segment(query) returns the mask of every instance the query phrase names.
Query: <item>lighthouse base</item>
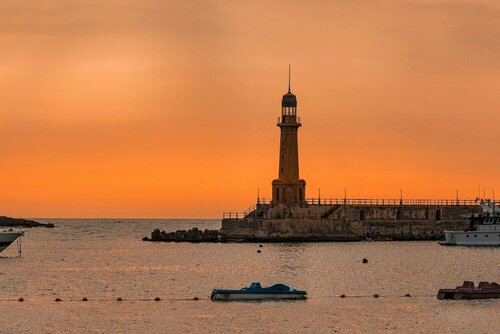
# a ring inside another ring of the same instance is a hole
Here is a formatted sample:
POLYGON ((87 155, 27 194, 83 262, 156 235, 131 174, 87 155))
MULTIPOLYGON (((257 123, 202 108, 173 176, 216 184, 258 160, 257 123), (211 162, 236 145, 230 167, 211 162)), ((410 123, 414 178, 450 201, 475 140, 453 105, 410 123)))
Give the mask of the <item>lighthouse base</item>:
POLYGON ((300 179, 298 180, 286 180, 276 179, 272 181, 273 196, 272 201, 276 204, 305 204, 305 188, 306 184, 305 180, 300 179))

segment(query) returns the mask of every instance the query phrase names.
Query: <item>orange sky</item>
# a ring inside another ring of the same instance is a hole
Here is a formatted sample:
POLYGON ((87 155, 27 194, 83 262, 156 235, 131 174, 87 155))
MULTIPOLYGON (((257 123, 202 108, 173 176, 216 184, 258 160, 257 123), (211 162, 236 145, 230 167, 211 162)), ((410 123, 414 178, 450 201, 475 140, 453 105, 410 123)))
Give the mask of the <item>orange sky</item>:
POLYGON ((279 130, 276 125, 282 95, 287 91, 287 64, 292 63, 292 89, 298 98, 298 112, 304 126, 299 130, 301 177, 307 181, 307 197, 317 196, 318 186, 325 197, 342 197, 345 186, 349 197, 362 198, 380 197, 397 198, 402 187, 406 198, 454 198, 457 188, 462 198, 476 198, 479 180, 488 193, 496 187, 500 198, 499 152, 500 98, 500 6, 497 1, 406 0, 394 1, 243 1, 47 0, 19 1, 0 1, 0 214, 25 217, 114 217, 219 218, 222 211, 243 211, 254 202, 259 187, 263 196, 270 197, 272 179, 277 176, 279 130))

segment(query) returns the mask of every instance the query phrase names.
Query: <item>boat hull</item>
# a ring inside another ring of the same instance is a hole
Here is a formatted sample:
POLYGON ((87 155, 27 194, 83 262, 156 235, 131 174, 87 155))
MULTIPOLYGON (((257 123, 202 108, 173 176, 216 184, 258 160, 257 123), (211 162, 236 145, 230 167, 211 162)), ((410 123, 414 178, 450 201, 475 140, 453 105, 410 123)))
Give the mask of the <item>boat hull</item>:
POLYGON ((451 299, 455 300, 468 299, 485 299, 500 298, 500 291, 457 291, 453 289, 441 289, 438 293, 437 298, 441 300, 444 299, 451 299))
POLYGON ((0 232, 0 252, 2 252, 4 250, 18 238, 21 234, 21 232, 12 232, 8 231, 10 232, 0 232))
POLYGON ((306 299, 306 294, 279 293, 268 293, 264 294, 250 293, 228 293, 214 292, 211 299, 214 300, 224 301, 235 300, 302 300, 306 299))
POLYGON ((445 231, 445 240, 439 243, 442 245, 472 246, 479 246, 496 247, 500 246, 500 233, 497 231, 470 231, 466 232, 456 231, 445 231))

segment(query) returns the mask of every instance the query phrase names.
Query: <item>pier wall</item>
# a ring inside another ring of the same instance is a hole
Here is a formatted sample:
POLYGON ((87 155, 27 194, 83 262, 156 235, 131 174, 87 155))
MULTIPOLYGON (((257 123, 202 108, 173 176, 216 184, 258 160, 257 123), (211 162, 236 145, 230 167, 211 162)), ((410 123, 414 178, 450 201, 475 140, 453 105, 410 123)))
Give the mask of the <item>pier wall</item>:
POLYGON ((286 218, 280 219, 252 219, 241 218, 237 219, 223 219, 221 228, 218 233, 225 238, 232 239, 240 239, 260 241, 290 241, 294 240, 299 241, 349 241, 360 240, 360 235, 362 235, 363 227, 358 224, 356 230, 350 225, 346 225, 341 221, 322 219, 313 219, 309 218, 301 219, 286 218))
POLYGON ((468 215, 472 212, 479 212, 481 207, 474 205, 330 205, 317 205, 291 206, 279 205, 274 207, 269 206, 258 208, 252 213, 243 218, 223 219, 219 234, 227 238, 238 238, 248 240, 296 240, 313 241, 317 240, 332 241, 361 240, 368 235, 374 239, 397 240, 435 240, 443 238, 445 230, 466 230, 469 225, 468 215))

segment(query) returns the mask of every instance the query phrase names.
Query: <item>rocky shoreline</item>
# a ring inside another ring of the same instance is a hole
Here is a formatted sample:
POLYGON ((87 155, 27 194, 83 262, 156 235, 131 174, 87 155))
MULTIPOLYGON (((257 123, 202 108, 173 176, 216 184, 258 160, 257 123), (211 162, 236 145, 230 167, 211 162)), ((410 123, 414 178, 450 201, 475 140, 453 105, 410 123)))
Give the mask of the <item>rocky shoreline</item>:
POLYGON ((210 230, 206 229, 202 231, 195 227, 188 230, 178 230, 174 232, 170 232, 160 231, 160 229, 155 229, 151 234, 151 238, 145 237, 142 239, 143 241, 164 242, 224 242, 219 236, 218 230, 210 230))
POLYGON ((54 228, 54 224, 50 223, 46 224, 31 220, 18 218, 13 218, 4 216, 0 216, 0 227, 24 227, 26 228, 39 227, 54 228))

